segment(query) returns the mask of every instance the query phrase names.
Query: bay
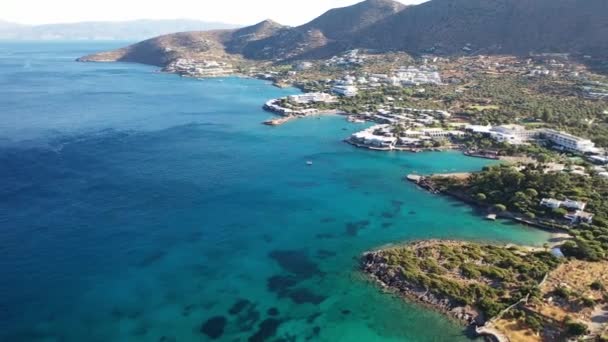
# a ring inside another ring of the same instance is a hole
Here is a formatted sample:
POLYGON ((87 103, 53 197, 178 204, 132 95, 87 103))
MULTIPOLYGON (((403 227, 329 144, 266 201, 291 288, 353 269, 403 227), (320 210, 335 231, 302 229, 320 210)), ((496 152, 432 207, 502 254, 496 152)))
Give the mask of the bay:
POLYGON ((278 89, 263 81, 238 78, 198 80, 157 73, 154 67, 126 63, 90 64, 73 62, 81 55, 118 46, 122 43, 85 43, 1 42, 0 47, 0 266, 0 340, 16 341, 194 341, 208 340, 229 341, 454 341, 469 340, 458 325, 433 312, 384 293, 357 271, 358 257, 367 250, 390 244, 430 238, 442 238, 540 245, 550 237, 547 233, 506 222, 486 222, 465 205, 421 191, 402 179, 408 173, 462 172, 479 170, 489 161, 469 158, 455 152, 410 154, 361 151, 341 141, 362 127, 335 116, 301 119, 276 128, 259 124, 271 116, 260 108, 267 99, 297 93, 297 89, 278 89))

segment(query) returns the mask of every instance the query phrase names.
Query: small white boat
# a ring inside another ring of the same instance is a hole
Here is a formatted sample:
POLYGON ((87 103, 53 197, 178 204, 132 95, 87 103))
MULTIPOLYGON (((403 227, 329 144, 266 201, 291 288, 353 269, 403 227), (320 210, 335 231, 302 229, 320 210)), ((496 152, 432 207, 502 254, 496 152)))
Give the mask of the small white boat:
POLYGON ((312 166, 313 164, 313 162, 312 161, 308 161, 305 163, 309 166, 312 166))

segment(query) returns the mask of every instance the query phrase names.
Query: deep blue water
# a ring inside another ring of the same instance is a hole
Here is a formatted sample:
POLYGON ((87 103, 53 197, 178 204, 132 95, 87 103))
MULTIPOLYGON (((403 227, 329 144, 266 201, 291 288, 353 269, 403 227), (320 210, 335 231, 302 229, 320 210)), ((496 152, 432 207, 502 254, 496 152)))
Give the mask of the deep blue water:
POLYGON ((72 61, 83 54, 116 47, 116 43, 0 43, 0 275, 0 341, 206 341, 214 334, 218 341, 451 341, 466 340, 460 327, 438 315, 383 293, 357 271, 357 257, 366 250, 392 243, 424 238, 446 238, 542 244, 548 234, 503 222, 484 222, 466 206, 423 192, 401 180, 404 174, 477 170, 488 162, 454 153, 379 153, 354 149, 340 140, 361 127, 334 116, 299 120, 274 128, 259 124, 270 116, 260 109, 266 99, 298 92, 294 89, 279 89, 259 80, 231 78, 200 81, 156 73, 153 67, 131 64, 85 64, 72 61))

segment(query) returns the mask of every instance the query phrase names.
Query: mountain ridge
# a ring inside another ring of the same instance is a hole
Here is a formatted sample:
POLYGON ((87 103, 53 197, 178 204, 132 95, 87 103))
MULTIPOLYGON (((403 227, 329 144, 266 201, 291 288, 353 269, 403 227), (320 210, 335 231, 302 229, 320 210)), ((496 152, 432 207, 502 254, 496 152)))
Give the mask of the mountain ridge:
POLYGON ((526 55, 532 52, 560 52, 608 55, 608 22, 603 18, 608 11, 608 0, 433 0, 417 5, 406 6, 393 0, 367 0, 354 5, 330 10, 308 23, 295 27, 284 26, 270 20, 239 29, 216 31, 177 33, 172 37, 162 36, 115 51, 83 57, 82 61, 107 61, 112 54, 118 60, 147 63, 151 58, 155 65, 163 65, 176 58, 238 58, 277 62, 294 60, 327 58, 350 49, 361 48, 380 52, 401 51, 413 54, 433 53, 446 55, 480 53, 494 54, 526 55), (145 57, 145 51, 162 54, 157 58, 145 57))
POLYGON ((199 31, 215 29, 231 29, 237 27, 236 25, 187 19, 167 19, 161 20, 143 19, 128 21, 89 21, 73 23, 48 24, 40 25, 24 25, 0 20, 0 39, 23 40, 134 40, 140 40, 181 31, 199 31))

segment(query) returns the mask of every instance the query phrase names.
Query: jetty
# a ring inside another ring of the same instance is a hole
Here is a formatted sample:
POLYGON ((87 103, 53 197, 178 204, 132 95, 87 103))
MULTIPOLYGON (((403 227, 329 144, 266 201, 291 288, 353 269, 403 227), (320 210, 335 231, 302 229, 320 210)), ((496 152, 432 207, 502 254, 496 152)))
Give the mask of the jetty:
POLYGON ((283 117, 269 120, 263 122, 264 125, 273 126, 278 126, 290 121, 296 117, 294 116, 287 116, 283 117))

